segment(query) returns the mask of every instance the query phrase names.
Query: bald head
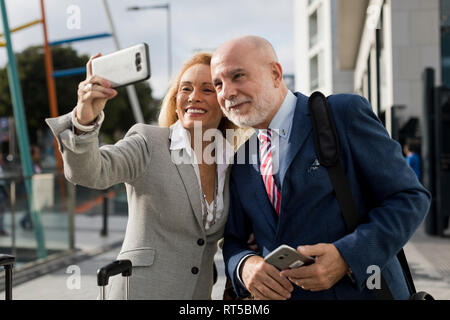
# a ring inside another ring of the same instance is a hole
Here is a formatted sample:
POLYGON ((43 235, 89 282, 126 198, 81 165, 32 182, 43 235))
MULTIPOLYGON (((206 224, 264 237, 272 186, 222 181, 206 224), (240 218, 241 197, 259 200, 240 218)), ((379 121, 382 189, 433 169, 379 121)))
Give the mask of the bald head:
POLYGON ((229 40, 221 45, 213 54, 213 59, 226 56, 230 54, 243 55, 250 56, 254 59, 258 59, 258 61, 263 62, 271 63, 272 62, 278 62, 278 58, 274 49, 270 42, 263 38, 257 36, 249 35, 229 40))
POLYGON ((272 45, 266 40, 257 36, 245 36, 230 40, 221 45, 214 53, 211 62, 211 72, 218 99, 224 113, 231 121, 240 126, 251 126, 257 128, 267 128, 268 124, 279 108, 287 93, 287 89, 283 81, 282 69, 272 45))

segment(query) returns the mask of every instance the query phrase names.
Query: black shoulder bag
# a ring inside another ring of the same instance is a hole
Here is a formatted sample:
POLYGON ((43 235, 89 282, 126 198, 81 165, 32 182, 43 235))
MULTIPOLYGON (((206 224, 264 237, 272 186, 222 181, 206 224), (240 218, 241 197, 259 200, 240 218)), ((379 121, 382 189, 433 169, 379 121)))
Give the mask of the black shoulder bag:
MULTIPOLYGON (((341 162, 340 155, 340 146, 337 132, 327 99, 321 92, 315 92, 309 97, 308 106, 312 123, 315 148, 319 163, 327 168, 328 174, 335 192, 338 203, 342 212, 348 234, 353 232, 359 224, 359 217, 354 199, 351 192, 350 186, 341 162)), ((425 292, 416 292, 414 284, 408 264, 403 249, 398 252, 397 257, 401 265, 407 284, 410 294, 410 300, 435 300, 432 296, 425 292)), ((381 274, 381 289, 374 291, 377 300, 394 300, 392 294, 383 276, 381 274)))

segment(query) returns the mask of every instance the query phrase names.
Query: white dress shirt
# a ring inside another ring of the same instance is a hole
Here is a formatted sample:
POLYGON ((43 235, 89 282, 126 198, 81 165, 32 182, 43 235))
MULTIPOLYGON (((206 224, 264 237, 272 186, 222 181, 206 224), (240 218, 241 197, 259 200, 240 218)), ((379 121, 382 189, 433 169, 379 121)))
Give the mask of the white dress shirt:
POLYGON ((205 221, 205 230, 207 230, 217 221, 222 218, 224 206, 223 195, 226 173, 232 157, 234 156, 234 149, 222 135, 215 135, 215 139, 221 139, 223 143, 211 142, 212 143, 216 143, 216 145, 223 146, 223 149, 219 148, 215 150, 217 169, 218 184, 216 200, 216 220, 212 219, 212 213, 214 210, 214 201, 208 204, 207 201, 203 201, 203 194, 197 158, 191 147, 191 142, 189 132, 182 126, 179 120, 171 126, 172 131, 170 150, 180 150, 185 153, 193 166, 198 180, 199 190, 199 195, 202 205, 202 211, 203 219, 205 221))
POLYGON ((271 121, 268 128, 272 130, 272 137, 271 142, 274 147, 272 151, 272 170, 275 181, 280 191, 281 191, 283 181, 287 168, 286 157, 288 146, 297 100, 297 98, 289 89, 281 106, 271 121))

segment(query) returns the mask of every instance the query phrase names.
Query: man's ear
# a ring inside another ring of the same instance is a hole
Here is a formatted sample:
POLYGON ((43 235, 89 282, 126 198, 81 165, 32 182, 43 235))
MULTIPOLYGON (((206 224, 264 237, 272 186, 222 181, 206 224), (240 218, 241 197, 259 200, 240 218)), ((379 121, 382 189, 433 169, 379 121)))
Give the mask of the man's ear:
POLYGON ((280 63, 276 62, 272 62, 271 65, 271 72, 274 83, 274 87, 277 88, 280 86, 283 81, 283 71, 281 66, 280 63))

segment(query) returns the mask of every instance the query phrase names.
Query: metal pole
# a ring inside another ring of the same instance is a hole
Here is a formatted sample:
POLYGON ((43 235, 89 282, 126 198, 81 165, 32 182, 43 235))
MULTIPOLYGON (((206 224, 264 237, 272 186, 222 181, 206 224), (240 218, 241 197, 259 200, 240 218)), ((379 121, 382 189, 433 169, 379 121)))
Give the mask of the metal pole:
POLYGON ((75 211, 75 206, 76 192, 75 185, 69 183, 68 189, 68 210, 69 216, 68 216, 69 238, 69 248, 73 250, 74 248, 75 250, 75 223, 74 219, 75 211))
MULTIPOLYGON (((57 101, 57 96, 56 91, 55 80, 53 76, 53 63, 48 39, 46 17, 45 13, 44 0, 40 0, 41 11, 42 19, 42 23, 44 39, 44 51, 45 65, 46 75, 47 89, 49 98, 50 114, 53 118, 59 116, 57 101)), ((62 157, 58 149, 58 144, 56 138, 53 139, 54 147, 54 153, 57 164, 58 173, 63 173, 63 166, 62 157)), ((59 175, 58 178, 63 208, 67 207, 66 206, 66 195, 65 180, 62 175, 59 175)))
MULTIPOLYGON (((144 123, 144 121, 141 109, 137 95, 134 85, 130 85, 126 87, 127 92, 134 116, 136 123, 144 123)), ((116 50, 120 50, 120 45, 112 18, 112 16, 108 5, 107 0, 103 0, 103 2, 110 27, 113 39, 115 44, 116 50)))
POLYGON ((440 87, 435 89, 434 114, 434 135, 435 143, 434 141, 435 161, 435 187, 436 195, 435 193, 436 204, 435 208, 436 212, 436 230, 438 236, 443 236, 445 228, 444 227, 444 216, 445 212, 443 212, 442 207, 442 170, 442 153, 442 124, 443 120, 442 115, 442 97, 444 94, 444 90, 440 87))
MULTIPOLYGON (((5 0, 0 0, 0 6, 7 51, 8 57, 8 78, 13 107, 14 115, 16 122, 16 128, 19 141, 19 147, 21 158, 23 175, 26 177, 30 177, 33 173, 32 163, 30 155, 30 146, 28 138, 28 132, 26 122, 22 92, 17 70, 17 65, 12 45, 5 0)), ((42 226, 39 213, 32 209, 32 186, 31 181, 27 178, 25 181, 26 190, 28 195, 29 205, 31 209, 32 220, 35 228, 35 234, 37 246, 37 253, 39 258, 45 258, 47 254, 42 226)))
POLYGON ((15 215, 15 210, 16 194, 15 181, 11 179, 10 192, 10 204, 12 219, 12 254, 13 256, 17 256, 16 247, 16 225, 15 220, 16 222, 15 215))
POLYGON ((100 287, 100 300, 105 300, 105 296, 106 290, 105 286, 101 286, 103 287, 100 287))
POLYGON ((12 300, 12 271, 13 267, 12 265, 9 265, 5 266, 5 286, 7 289, 5 292, 5 300, 12 300))
MULTIPOLYGON (((45 11, 44 4, 44 0, 41 0, 40 3, 41 7, 42 21, 44 40, 44 53, 46 74, 46 78, 48 90, 49 100, 50 113, 51 117, 58 117, 58 109, 56 91, 55 82, 52 76, 53 72, 53 65, 51 53, 48 41, 47 29, 45 11)), ((57 162, 58 172, 62 172, 63 167, 62 163, 62 159, 58 149, 57 141, 54 138, 55 151, 55 155, 57 162)))
POLYGON ((126 300, 130 300, 130 281, 129 276, 124 277, 126 278, 126 283, 125 292, 126 300))
POLYGON ((103 190, 103 226, 101 232, 101 236, 105 237, 106 236, 108 235, 108 190, 103 190))
POLYGON ((434 125, 435 121, 434 116, 435 111, 434 108, 435 87, 435 76, 434 69, 430 68, 426 68, 422 75, 423 87, 422 128, 422 149, 421 147, 423 161, 422 172, 424 186, 430 191, 432 195, 430 208, 425 220, 425 232, 430 235, 437 235, 436 212, 435 165, 436 161, 434 151, 434 125))

